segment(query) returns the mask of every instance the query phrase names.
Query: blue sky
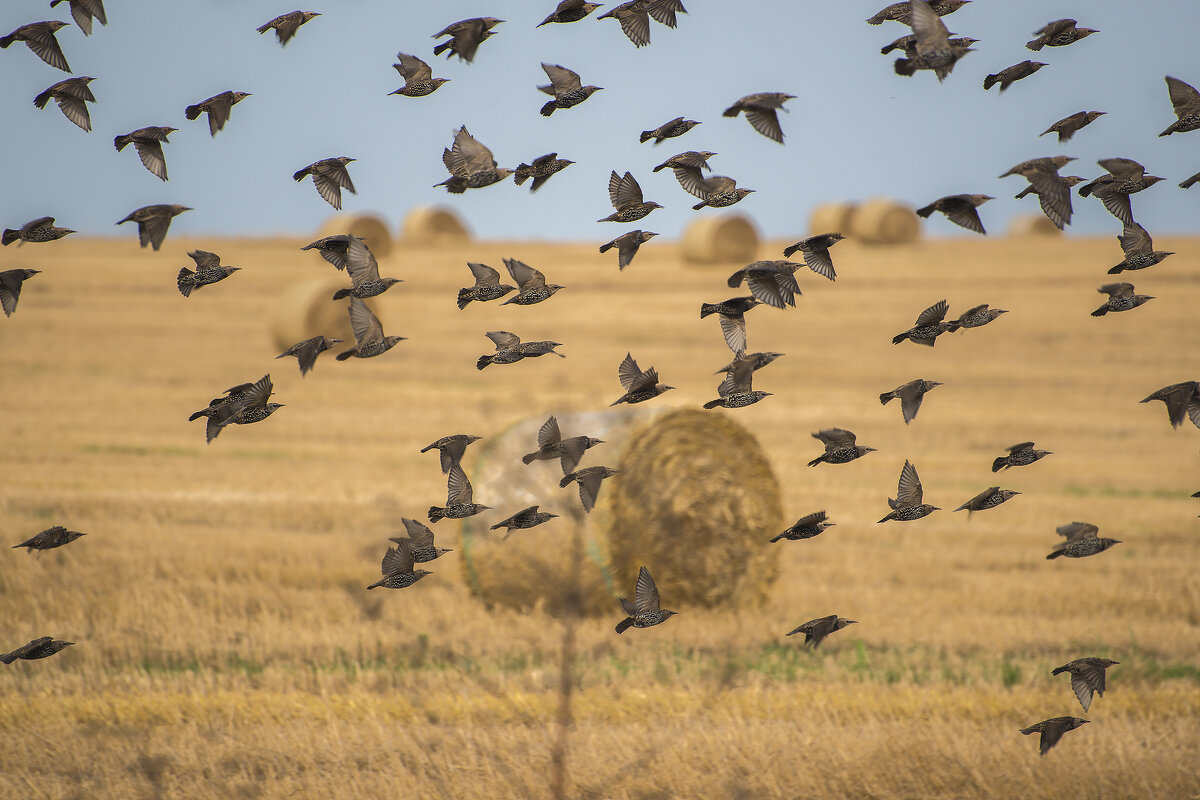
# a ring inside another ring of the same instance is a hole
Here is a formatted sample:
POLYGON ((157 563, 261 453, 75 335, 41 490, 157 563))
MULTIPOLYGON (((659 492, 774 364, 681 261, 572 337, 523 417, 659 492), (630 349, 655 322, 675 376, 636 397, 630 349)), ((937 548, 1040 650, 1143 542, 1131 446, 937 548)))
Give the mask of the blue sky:
MULTIPOLYGON (((715 150, 714 170, 758 191, 740 205, 769 237, 802 235, 810 209, 818 203, 886 195, 920 205, 951 193, 985 193, 998 197, 980 211, 989 231, 1002 232, 1013 214, 1036 211, 1036 199, 1012 200, 1024 181, 995 177, 1026 158, 1063 153, 1079 157, 1065 172, 1095 177, 1097 157, 1134 157, 1166 180, 1134 198, 1134 215, 1154 234, 1196 232, 1200 218, 1200 188, 1180 191, 1175 184, 1200 169, 1200 132, 1157 138, 1174 119, 1163 78, 1167 73, 1200 86, 1200 67, 1191 38, 1200 27, 1200 4, 1184 2, 977 0, 945 19, 952 31, 982 40, 943 85, 926 71, 911 79, 899 78, 878 48, 909 31, 896 23, 865 25, 884 0, 829 2, 689 0, 676 31, 652 22, 652 45, 635 49, 612 19, 534 28, 555 4, 510 0, 404 3, 393 0, 314 0, 303 9, 323 12, 284 47, 254 28, 293 7, 253 0, 105 0, 110 24, 86 39, 74 25, 58 33, 74 75, 94 75, 93 133, 79 131, 52 105, 38 112, 32 97, 68 75, 47 66, 20 43, 0 52, 1 139, 7 175, 0 222, 11 227, 46 214, 86 234, 135 235, 113 224, 142 204, 181 203, 196 209, 173 222, 174 235, 246 235, 314 232, 332 212, 310 185, 292 182, 292 172, 320 158, 348 155, 358 194, 343 197, 346 211, 376 211, 395 223, 413 206, 440 202, 456 208, 479 236, 607 241, 630 227, 594 222, 612 211, 605 191, 610 170, 634 172, 648 198, 666 206, 639 225, 674 239, 697 214, 668 171, 652 175, 651 168, 677 151, 715 150), (447 177, 439 156, 463 123, 509 168, 552 150, 576 162, 534 195, 510 182, 454 197, 432 186, 447 177), (797 94, 781 117, 788 143, 781 147, 720 112, 737 98, 761 90, 797 94), (433 32, 458 19, 476 16, 505 18, 471 64, 432 57, 433 32), (574 109, 541 118, 542 61, 565 65, 604 90, 574 109), (178 127, 165 151, 171 181, 163 184, 141 166, 131 148, 117 154, 112 137, 150 124, 178 127), (397 51, 415 53, 452 81, 429 98, 387 96, 403 83, 391 66, 397 51), (228 89, 252 92, 214 140, 204 121, 186 122, 183 107, 228 89), (1066 48, 1024 49, 1033 29, 1064 16, 1102 32, 1066 48), (1003 94, 981 89, 984 75, 1030 57, 1051 64, 1003 94), (1083 109, 1109 112, 1065 146, 1038 134, 1061 117, 1083 109), (688 134, 658 146, 637 143, 638 133, 680 115, 703 121, 688 134)), ((0 33, 43 19, 70 19, 65 5, 13 0, 0 7, 0 33)), ((1119 233, 1120 225, 1095 201, 1077 197, 1073 234, 1119 233)), ((971 235, 937 218, 926 229, 931 235, 971 235)))

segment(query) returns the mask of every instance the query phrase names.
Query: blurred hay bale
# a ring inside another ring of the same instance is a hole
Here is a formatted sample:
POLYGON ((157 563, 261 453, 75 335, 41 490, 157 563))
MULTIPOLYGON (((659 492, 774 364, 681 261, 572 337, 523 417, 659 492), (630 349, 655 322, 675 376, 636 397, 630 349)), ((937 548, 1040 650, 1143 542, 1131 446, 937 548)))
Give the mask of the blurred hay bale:
POLYGON ((816 206, 810 215, 808 226, 808 232, 809 236, 835 232, 850 233, 853 217, 857 210, 857 205, 853 203, 841 202, 843 203, 826 203, 816 206))
POLYGON ((1007 229, 1007 235, 1011 237, 1019 237, 1058 236, 1062 233, 1044 214, 1025 214, 1014 217, 1007 229))
POLYGON ((448 208, 439 206, 421 206, 411 210, 404 219, 402 226, 402 238, 405 243, 420 245, 437 245, 469 241, 471 237, 469 230, 456 212, 448 208))
POLYGON ((756 260, 760 238, 756 228, 749 218, 742 215, 735 214, 722 216, 710 215, 699 218, 686 229, 681 242, 684 261, 690 264, 709 264, 744 263, 756 260))
POLYGON ((389 227, 385 220, 375 214, 359 213, 357 214, 339 214, 329 218, 321 228, 319 233, 320 237, 335 235, 353 235, 363 238, 371 251, 378 258, 387 257, 392 252, 393 240, 389 227))
POLYGON ((464 521, 460 549, 466 583, 486 604, 522 610, 537 607, 559 615, 573 574, 570 559, 572 526, 581 526, 585 553, 578 584, 584 614, 619 614, 616 597, 631 594, 639 566, 649 566, 669 608, 753 605, 765 599, 778 573, 777 550, 767 540, 783 526, 779 485, 755 437, 728 415, 695 409, 631 409, 557 416, 564 437, 587 434, 606 442, 588 451, 580 466, 602 464, 619 469, 619 475, 605 481, 592 514, 583 514, 576 486, 558 487, 562 473, 558 460, 521 464, 520 456, 535 449, 536 434, 545 419, 528 419, 485 441, 472 475, 476 501, 494 506, 496 510, 464 521), (534 503, 562 517, 526 531, 515 530, 507 541, 487 527, 534 503))
MULTIPOLYGON (((330 276, 292 284, 278 299, 272 316, 271 333, 275 346, 282 351, 301 341, 319 335, 341 339, 352 344, 354 336, 349 323, 348 304, 347 300, 333 301, 331 296, 339 289, 346 288, 351 284, 343 272, 341 277, 330 276)), ((376 312, 375 304, 368 299, 367 306, 376 312)))
POLYGON ((921 227, 919 219, 910 206, 888 198, 872 198, 858 206, 851 219, 851 228, 850 233, 856 241, 877 245, 906 244, 916 242, 920 236, 921 227))

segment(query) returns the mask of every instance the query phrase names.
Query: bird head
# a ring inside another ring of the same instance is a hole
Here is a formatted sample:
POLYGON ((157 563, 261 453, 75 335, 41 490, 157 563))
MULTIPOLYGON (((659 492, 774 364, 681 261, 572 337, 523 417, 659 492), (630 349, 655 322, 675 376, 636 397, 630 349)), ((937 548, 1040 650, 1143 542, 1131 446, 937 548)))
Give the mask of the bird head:
POLYGON ((440 556, 446 553, 453 552, 453 549, 447 548, 435 547, 435 550, 438 556, 440 556))
POLYGON ((562 285, 552 284, 547 284, 546 288, 551 295, 558 291, 566 287, 562 285))
POLYGON ((343 156, 335 159, 338 162, 344 166, 357 160, 358 159, 343 156))
POLYGON ((1083 28, 1076 28, 1077 39, 1085 38, 1091 34, 1099 32, 1097 29, 1083 28))
POLYGON ((599 3, 585 2, 582 7, 582 10, 585 15, 589 14, 596 9, 603 5, 599 3))
POLYGON ((482 24, 486 28, 490 28, 494 26, 505 22, 504 20, 496 18, 490 17, 486 17, 481 19, 482 24))
POLYGON ((46 23, 46 27, 52 32, 56 32, 62 28, 67 26, 70 24, 65 22, 56 20, 54 21, 50 21, 46 23))
POLYGON ((389 278, 381 279, 385 286, 389 287, 398 283, 403 282, 403 279, 389 278))
POLYGON ((586 445, 585 450, 595 446, 599 444, 605 443, 604 441, 596 438, 589 437, 586 441, 586 445))
POLYGON ((605 467, 604 470, 604 477, 607 478, 614 476, 621 471, 613 468, 605 467))
POLYGON ((421 569, 415 569, 412 574, 415 576, 415 580, 418 580, 425 576, 435 574, 430 571, 425 570, 421 569))
POLYGON ((659 235, 658 233, 646 231, 640 233, 640 238, 643 243, 656 236, 659 235))
POLYGON ((468 444, 472 443, 480 440, 484 437, 473 435, 466 435, 467 443, 468 444))
POLYGON ((331 348, 335 344, 343 343, 344 340, 336 338, 323 337, 322 344, 323 349, 327 349, 331 348))
POLYGON ((1108 112, 1096 111, 1092 111, 1086 113, 1085 117, 1088 123, 1092 122, 1100 116, 1104 115, 1108 112))
POLYGON ((669 617, 678 614, 679 612, 673 610, 665 609, 661 609, 661 613, 663 614, 664 620, 669 617))
POLYGON ((595 92, 603 89, 604 87, 590 85, 583 87, 583 91, 588 98, 595 92))
POLYGON ((655 388, 659 393, 663 393, 669 390, 675 389, 676 387, 671 386, 659 383, 660 384, 656 384, 655 388))
POLYGON ((1164 179, 1162 177, 1150 175, 1143 176, 1143 180, 1147 186, 1152 185, 1164 179))
POLYGON ((252 96, 251 93, 236 91, 232 93, 233 103, 235 104, 239 102, 243 99, 247 97, 252 96))
POLYGON ((502 180, 508 176, 514 173, 514 170, 507 168, 497 168, 496 172, 499 177, 498 180, 502 180))
POLYGON ((318 16, 321 16, 321 12, 302 12, 303 21, 306 22, 318 16))
POLYGON ((434 84, 435 89, 446 83, 450 82, 451 79, 443 78, 433 78, 431 82, 434 84))

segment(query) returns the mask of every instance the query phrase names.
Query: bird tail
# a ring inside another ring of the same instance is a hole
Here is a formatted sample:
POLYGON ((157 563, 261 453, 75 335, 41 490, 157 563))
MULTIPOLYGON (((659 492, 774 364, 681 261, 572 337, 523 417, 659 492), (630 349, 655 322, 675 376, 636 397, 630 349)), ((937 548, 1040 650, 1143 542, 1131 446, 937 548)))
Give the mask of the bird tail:
POLYGON ((482 370, 489 365, 493 363, 492 356, 486 355, 481 355, 477 361, 476 366, 478 370, 482 370))
POLYGON ((899 344, 907 338, 907 332, 893 336, 892 340, 893 344, 899 344))
POLYGON ((1107 270, 1107 274, 1118 274, 1125 270, 1125 264, 1123 261, 1122 264, 1119 264, 1107 270))
POLYGON ((911 60, 906 58, 897 58, 894 63, 894 72, 898 75, 909 77, 915 75, 916 68, 911 60))
POLYGON ((16 652, 11 652, 6 654, 0 655, 0 663, 6 664, 10 664, 14 662, 17 658, 16 652))
POLYGON ((371 590, 381 585, 380 583, 376 583, 366 587, 367 590, 371 590))
POLYGON ((353 293, 353 289, 339 289, 332 295, 332 300, 336 301, 352 295, 353 293))
POLYGON ((1030 194, 1034 189, 1032 184, 1022 190, 1021 192, 1014 196, 1014 199, 1020 199, 1030 194))
POLYGON ((708 409, 712 409, 716 407, 721 405, 723 398, 719 398, 714 400, 707 402, 703 405, 703 408, 708 409))
POLYGON ((1046 556, 1046 560, 1052 560, 1061 556, 1064 555, 1064 551, 1060 550, 1056 550, 1046 556))
POLYGON ((179 290, 184 297, 189 297, 191 292, 196 286, 194 279, 195 273, 189 269, 184 267, 180 269, 177 278, 177 285, 179 290))
POLYGON ((609 242, 599 247, 599 253, 606 253, 615 246, 615 242, 609 242))
POLYGON ((947 326, 947 331, 952 333, 956 332, 962 328, 961 324, 955 321, 946 322, 947 326))
POLYGON ((882 405, 885 405, 891 401, 896 396, 891 392, 886 393, 882 393, 878 396, 882 405))
POLYGON ((995 473, 999 471, 1007 465, 1006 457, 998 457, 993 461, 992 468, 992 472, 995 473))
POLYGON ((653 131, 643 131, 640 135, 639 139, 639 143, 644 143, 655 137, 653 131))
POLYGON ((472 297, 470 288, 464 288, 459 290, 457 301, 457 305, 460 310, 464 309, 474 298, 472 297))
MULTIPOLYGON (((11 45, 15 39, 15 34, 0 38, 0 49, 5 49, 11 45)), ((10 663, 9 661, 4 663, 10 663)))
POLYGON ((936 210, 934 204, 931 204, 927 206, 917 210, 916 213, 923 218, 928 218, 936 210))
POLYGON ((1095 317, 1099 317, 1103 316, 1107 314, 1109 310, 1108 304, 1106 303, 1100 307, 1092 312, 1091 311, 1091 316, 1095 317))
POLYGON ((825 460, 823 455, 811 461, 806 464, 810 467, 814 467, 825 460))
POLYGON ((564 488, 577 479, 575 473, 569 473, 563 477, 560 481, 560 488, 564 488))
POLYGON ((535 452, 522 456, 522 463, 526 465, 531 464, 535 460, 536 460, 539 453, 535 452))
POLYGON ((795 244, 786 248, 783 252, 784 258, 789 258, 795 253, 801 249, 799 244, 795 244))
POLYGON ((131 143, 132 139, 129 135, 122 135, 115 137, 114 142, 115 147, 118 152, 122 151, 127 145, 131 143))
POLYGON ((700 313, 700 318, 702 319, 711 314, 719 312, 718 306, 715 304, 702 303, 700 313))
POLYGON ((519 186, 523 184, 530 176, 532 168, 530 164, 521 163, 514 172, 514 183, 519 186))
POLYGON ((1065 666, 1063 667, 1059 667, 1052 670, 1051 675, 1056 676, 1067 670, 1065 666))
POLYGON ((202 108, 198 105, 189 105, 185 110, 185 115, 188 120, 196 120, 202 112, 202 108))
POLYGON ((616 634, 620 634, 634 625, 634 621, 631 617, 628 617, 619 622, 615 627, 616 634))
POLYGON ((551 116, 554 111, 557 107, 556 101, 554 100, 549 101, 542 107, 540 112, 542 116, 547 117, 551 116))
POLYGON ((39 109, 44 109, 51 97, 51 93, 50 90, 45 90, 34 98, 34 105, 39 109))
POLYGON ((1019 729, 1019 732, 1025 735, 1029 735, 1033 733, 1037 732, 1035 727, 1028 727, 1030 728, 1019 729))
MULTIPOLYGON (((450 39, 436 46, 433 51, 435 55, 439 55, 448 50, 452 45, 455 39, 450 39)), ((449 55, 446 57, 449 58, 449 55)))
POLYGON ((878 14, 866 20, 866 23, 872 25, 881 25, 885 18, 882 14, 878 14))
POLYGON ((699 210, 707 205, 707 200, 706 200, 692 206, 692 210, 699 210))
POLYGON ((1077 190, 1079 195, 1082 197, 1086 197, 1090 195, 1095 187, 1095 182, 1091 182, 1083 185, 1077 190))
POLYGON ((983 86, 985 91, 989 89, 998 82, 1000 78, 998 74, 990 74, 984 79, 983 86))
POLYGON ((444 510, 446 509, 432 506, 428 510, 428 517, 431 523, 435 523, 444 517, 444 510))
POLYGON ((892 517, 891 513, 877 522, 877 524, 885 523, 887 521, 892 518, 892 517))
POLYGON ((1030 41, 1026 45, 1027 49, 1036 52, 1041 50, 1044 46, 1044 42, 1041 38, 1030 41))
POLYGON ((1172 123, 1169 127, 1159 134, 1159 138, 1160 137, 1168 136, 1176 132, 1177 124, 1179 123, 1172 123))
POLYGON ((338 354, 335 358, 336 361, 344 361, 349 359, 356 353, 356 349, 350 349, 338 354))
POLYGON ((187 421, 194 421, 202 417, 208 417, 210 413, 210 408, 205 408, 190 415, 187 421))
POLYGON ((10 229, 5 229, 0 240, 1 243, 6 246, 20 239, 20 233, 18 230, 10 229))
POLYGON ((769 540, 770 543, 774 543, 779 541, 785 538, 785 533, 781 533, 769 540))

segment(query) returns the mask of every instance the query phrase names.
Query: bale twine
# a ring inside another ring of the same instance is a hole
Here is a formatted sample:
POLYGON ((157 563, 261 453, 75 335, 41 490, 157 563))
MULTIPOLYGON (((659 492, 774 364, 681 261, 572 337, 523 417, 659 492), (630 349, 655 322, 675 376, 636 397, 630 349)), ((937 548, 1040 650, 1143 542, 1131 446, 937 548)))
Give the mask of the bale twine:
POLYGON ((843 232, 848 234, 852 227, 852 219, 857 210, 857 204, 843 202, 841 203, 826 203, 816 206, 809 215, 808 232, 809 236, 833 232, 843 232))
POLYGON ((456 212, 446 207, 434 206, 421 206, 411 210, 404 219, 402 226, 402 237, 405 243, 424 246, 463 242, 469 241, 471 237, 469 230, 456 212))
POLYGON ((345 234, 362 237, 372 252, 379 258, 387 257, 392 252, 393 242, 390 230, 385 220, 378 215, 361 213, 362 214, 339 214, 332 217, 323 225, 319 233, 320 237, 345 234))
MULTIPOLYGON (((347 300, 332 301, 332 296, 338 289, 349 288, 350 282, 343 272, 341 277, 330 276, 292 284, 279 297, 273 313, 271 332, 275 346, 282 351, 301 341, 319 335, 337 338, 352 344, 355 340, 349 321, 347 300)), ((377 313, 373 300, 367 300, 366 305, 377 313)))
POLYGON ((682 240, 682 254, 686 264, 709 264, 744 263, 756 260, 760 238, 756 228, 749 218, 738 214, 720 216, 712 215, 699 218, 685 230, 682 240))
POLYGON ((467 584, 486 604, 522 610, 538 607, 554 615, 564 612, 566 593, 575 575, 570 559, 572 536, 577 525, 583 538, 585 555, 577 583, 584 614, 618 614, 617 596, 631 597, 639 566, 648 565, 669 608, 759 604, 766 597, 778 573, 778 551, 767 542, 783 525, 779 485, 755 437, 728 415, 695 409, 632 409, 557 416, 564 437, 586 434, 606 441, 588 451, 579 466, 604 464, 621 472, 603 483, 597 503, 590 515, 583 514, 575 483, 560 489, 561 469, 558 460, 521 464, 520 456, 535 449, 536 434, 545 419, 527 419, 485 442, 472 473, 476 501, 496 507, 494 511, 463 521, 460 559, 467 584), (561 517, 530 530, 514 530, 507 541, 487 527, 534 503, 561 517))
POLYGON ((921 228, 920 221, 911 206, 886 198, 873 198, 858 206, 851 219, 851 234, 856 241, 876 245, 889 245, 914 243, 919 239, 921 228))
POLYGON ((1063 233, 1047 217, 1041 214, 1025 214, 1014 217, 1009 226, 1006 234, 1011 237, 1024 237, 1057 236, 1063 233))

